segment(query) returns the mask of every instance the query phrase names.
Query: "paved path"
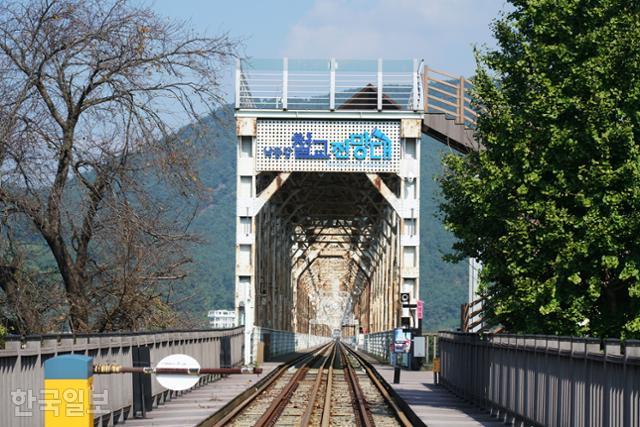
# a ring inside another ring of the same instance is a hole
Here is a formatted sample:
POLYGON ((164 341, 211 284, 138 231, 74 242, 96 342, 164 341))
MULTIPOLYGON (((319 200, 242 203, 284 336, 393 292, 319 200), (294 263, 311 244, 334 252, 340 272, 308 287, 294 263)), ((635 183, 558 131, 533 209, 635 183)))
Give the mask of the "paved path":
POLYGON ((268 362, 261 365, 264 372, 260 375, 231 375, 184 394, 173 399, 147 413, 145 419, 129 419, 124 423, 124 427, 149 427, 153 426, 172 427, 182 427, 195 426, 218 410, 239 394, 254 384, 278 366, 281 362, 268 362))
MULTIPOLYGON (((391 366, 374 363, 375 368, 396 391, 411 407, 414 412, 430 427, 460 427, 483 426, 497 427, 505 425, 478 408, 470 405, 450 393, 444 387, 434 384, 432 371, 402 371, 400 384, 393 384, 393 370, 391 366)), ((182 427, 195 426, 226 404, 236 396, 257 382, 263 376, 249 375, 232 375, 173 399, 147 413, 147 419, 130 419, 125 422, 124 427, 150 427, 154 426, 171 427, 182 427)), ((262 375, 266 375, 278 366, 281 362, 267 362, 262 365, 264 371, 262 375)), ((365 355, 372 363, 376 361, 365 355)))
POLYGON ((376 369, 394 389, 410 406, 423 422, 430 427, 475 426, 489 426, 493 427, 504 426, 504 424, 491 416, 486 412, 463 401, 449 392, 442 386, 434 384, 432 371, 401 371, 400 384, 393 384, 393 367, 386 365, 374 364, 376 369))

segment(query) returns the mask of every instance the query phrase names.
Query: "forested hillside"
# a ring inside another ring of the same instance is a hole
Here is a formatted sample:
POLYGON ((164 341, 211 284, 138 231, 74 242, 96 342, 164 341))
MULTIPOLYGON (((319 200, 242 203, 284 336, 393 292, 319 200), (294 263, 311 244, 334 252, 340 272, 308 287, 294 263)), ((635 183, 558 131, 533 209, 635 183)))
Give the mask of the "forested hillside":
MULTIPOLYGON (((235 194, 236 159, 233 110, 229 109, 218 113, 206 122, 208 130, 198 142, 201 159, 196 162, 206 195, 190 225, 190 232, 202 241, 189 247, 192 261, 186 268, 189 274, 185 280, 174 287, 171 298, 178 309, 204 325, 206 321, 206 312, 210 309, 233 308, 234 298, 235 194)), ((442 260, 443 255, 451 249, 452 237, 444 228, 437 216, 438 196, 438 185, 434 179, 442 172, 441 157, 450 150, 430 137, 423 137, 421 202, 422 214, 421 239, 421 297, 425 302, 425 330, 456 328, 459 316, 459 305, 466 300, 467 292, 467 271, 465 262, 455 266, 442 260)), ((54 282, 58 280, 55 263, 41 238, 26 224, 21 239, 26 243, 32 258, 30 262, 37 271, 49 271, 50 279, 54 282)), ((156 184, 150 186, 152 192, 161 193, 157 196, 164 199, 176 209, 182 208, 183 199, 171 201, 172 194, 165 194, 162 187, 156 184)), ((182 131, 191 132, 188 126, 182 131)))
MULTIPOLYGON (((204 319, 207 310, 215 308, 232 308, 234 295, 235 189, 235 148, 234 123, 232 111, 225 111, 209 122, 210 130, 202 142, 205 154, 199 164, 201 178, 210 195, 210 200, 200 210, 193 222, 191 231, 203 238, 203 243, 194 247, 190 275, 185 286, 179 286, 184 291, 176 295, 180 308, 204 319)), ((421 296, 425 301, 425 329, 432 330, 456 327, 459 316, 459 305, 466 300, 467 292, 466 264, 454 265, 444 262, 441 257, 451 248, 452 236, 444 230, 443 225, 437 217, 437 202, 438 186, 434 178, 442 172, 440 158, 450 149, 426 136, 423 140, 422 159, 422 183, 421 200, 422 216, 421 239, 421 296)))

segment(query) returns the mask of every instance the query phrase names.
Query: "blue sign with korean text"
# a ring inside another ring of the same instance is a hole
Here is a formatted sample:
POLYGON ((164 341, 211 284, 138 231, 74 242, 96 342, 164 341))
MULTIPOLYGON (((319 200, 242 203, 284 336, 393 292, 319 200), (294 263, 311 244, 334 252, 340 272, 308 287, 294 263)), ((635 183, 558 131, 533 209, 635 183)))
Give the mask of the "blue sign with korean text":
POLYGON ((298 118, 300 119, 258 119, 256 130, 256 156, 255 167, 257 171, 368 172, 376 172, 398 173, 400 163, 400 120, 378 120, 358 119, 338 120, 298 118))
POLYGON ((343 140, 335 141, 314 137, 313 132, 296 132, 292 134, 290 147, 267 146, 263 148, 265 157, 278 159, 282 158, 304 160, 327 160, 331 159, 342 160, 347 160, 351 159, 359 161, 370 160, 391 160, 393 155, 392 142, 380 129, 374 128, 370 133, 366 131, 359 133, 350 133, 348 137, 343 140))

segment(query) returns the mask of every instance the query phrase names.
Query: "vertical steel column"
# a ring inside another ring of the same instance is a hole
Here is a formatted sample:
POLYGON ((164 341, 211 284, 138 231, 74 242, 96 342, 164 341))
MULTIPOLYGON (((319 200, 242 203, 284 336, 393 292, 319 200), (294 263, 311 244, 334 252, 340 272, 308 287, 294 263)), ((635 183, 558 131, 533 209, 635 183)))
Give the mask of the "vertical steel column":
POLYGON ((287 111, 288 107, 288 58, 284 57, 286 58, 283 58, 283 71, 282 94, 282 109, 287 111))
POLYGON ((417 112, 420 108, 419 102, 420 100, 418 88, 419 82, 418 60, 414 58, 413 61, 413 75, 412 82, 413 88, 412 95, 413 93, 412 104, 412 109, 417 112))
MULTIPOLYGON (((401 180, 400 190, 401 210, 399 214, 401 256, 400 261, 401 281, 400 292, 410 292, 411 305, 416 305, 419 298, 419 275, 420 241, 419 234, 420 220, 420 140, 421 132, 420 123, 413 120, 403 120, 401 124, 402 157, 400 174, 401 180), (406 265, 407 261, 412 262, 414 265, 406 265), (415 233, 410 235, 409 231, 415 233)), ((402 308, 402 317, 411 317, 411 327, 418 328, 417 310, 413 308, 402 308)))
POLYGON ((236 61, 235 80, 235 108, 239 110, 241 103, 241 63, 239 57, 236 61))
POLYGON ((429 109, 429 67, 425 64, 423 71, 423 109, 425 113, 428 113, 429 109))
POLYGON ((383 60, 379 57, 377 68, 377 110, 382 112, 383 106, 383 60))
POLYGON ((244 119, 238 118, 236 123, 237 133, 237 165, 236 244, 236 313, 239 317, 242 306, 243 308, 245 333, 244 359, 247 364, 253 362, 253 331, 255 323, 256 309, 255 305, 256 287, 255 267, 256 263, 256 237, 257 223, 255 213, 257 205, 256 191, 255 152, 255 139, 257 123, 256 119, 244 119), (243 233, 242 225, 246 226, 247 219, 250 225, 250 234, 243 233))
POLYGON ((465 120, 464 109, 465 103, 464 99, 465 95, 465 80, 462 75, 459 79, 458 97, 457 112, 457 120, 459 124, 464 124, 465 120))
POLYGON ((330 80, 329 103, 329 109, 333 112, 335 109, 335 95, 336 89, 335 91, 336 81, 336 63, 335 58, 330 58, 330 80))

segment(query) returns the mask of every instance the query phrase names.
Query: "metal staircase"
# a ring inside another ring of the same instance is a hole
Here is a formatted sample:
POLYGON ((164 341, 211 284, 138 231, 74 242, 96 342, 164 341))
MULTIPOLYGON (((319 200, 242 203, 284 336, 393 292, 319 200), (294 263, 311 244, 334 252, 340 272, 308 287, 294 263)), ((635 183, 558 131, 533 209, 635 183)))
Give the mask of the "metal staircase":
POLYGON ((422 132, 432 137, 455 150, 464 153, 482 150, 482 145, 476 140, 474 130, 476 125, 477 115, 476 111, 472 109, 470 92, 473 87, 470 81, 461 76, 459 77, 445 72, 432 69, 425 65, 422 71, 422 78, 424 114, 422 126, 422 132))

